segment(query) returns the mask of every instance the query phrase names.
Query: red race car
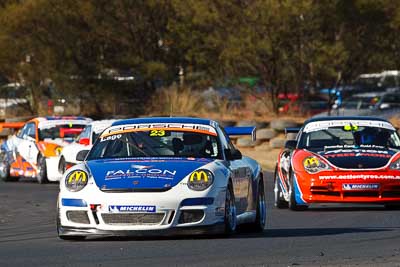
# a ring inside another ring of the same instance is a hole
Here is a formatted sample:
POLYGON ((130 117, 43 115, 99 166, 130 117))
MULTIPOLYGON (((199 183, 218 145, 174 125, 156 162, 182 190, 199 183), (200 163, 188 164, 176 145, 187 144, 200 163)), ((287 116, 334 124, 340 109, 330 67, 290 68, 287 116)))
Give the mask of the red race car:
POLYGON ((296 140, 288 140, 278 158, 274 177, 275 207, 280 208, 288 207, 293 210, 303 210, 311 203, 326 203, 331 202, 354 203, 380 203, 390 207, 400 204, 400 138, 394 126, 389 122, 380 118, 357 116, 359 117, 327 117, 313 118, 306 121, 301 129, 285 129, 289 132, 298 132, 296 140))

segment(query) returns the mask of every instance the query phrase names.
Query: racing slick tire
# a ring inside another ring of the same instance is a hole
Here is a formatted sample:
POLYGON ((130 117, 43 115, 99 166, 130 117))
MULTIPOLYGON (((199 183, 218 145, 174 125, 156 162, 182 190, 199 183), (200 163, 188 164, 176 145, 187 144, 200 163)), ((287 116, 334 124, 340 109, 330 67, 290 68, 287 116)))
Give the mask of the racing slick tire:
POLYGON ((275 168, 274 183, 274 206, 279 209, 287 208, 288 207, 287 202, 283 199, 282 194, 283 196, 282 190, 279 184, 279 179, 278 174, 277 167, 275 168))
POLYGON ((225 212, 224 221, 225 229, 224 233, 227 235, 233 234, 236 230, 237 224, 236 212, 235 199, 231 182, 228 185, 226 192, 225 205, 225 212))
POLYGON ((44 184, 49 182, 47 176, 47 168, 46 161, 45 157, 41 156, 40 155, 37 161, 37 175, 36 177, 39 184, 44 184))
POLYGON ((257 198, 256 217, 255 222, 251 224, 251 229, 256 232, 262 232, 264 229, 266 221, 266 215, 267 213, 266 208, 266 204, 264 186, 263 180, 260 180, 258 191, 257 198))
POLYGON ((289 197, 289 201, 288 205, 289 209, 293 210, 294 211, 302 211, 307 209, 309 207, 305 205, 301 205, 296 202, 295 193, 294 182, 294 178, 295 180, 293 173, 291 173, 290 178, 290 182, 289 197))

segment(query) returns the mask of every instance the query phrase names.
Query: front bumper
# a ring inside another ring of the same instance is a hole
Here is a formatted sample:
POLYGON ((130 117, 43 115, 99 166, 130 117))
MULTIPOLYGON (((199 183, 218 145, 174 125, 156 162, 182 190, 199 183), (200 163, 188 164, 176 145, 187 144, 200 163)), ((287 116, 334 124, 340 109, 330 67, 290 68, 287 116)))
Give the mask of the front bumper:
POLYGON ((389 203, 400 202, 400 176, 396 174, 385 172, 351 172, 329 173, 328 172, 311 175, 304 173, 296 173, 296 183, 295 187, 296 196, 305 203, 320 203, 335 202, 358 203, 389 203))
POLYGON ((100 191, 96 186, 89 186, 81 191, 73 193, 64 190, 59 194, 58 203, 59 235, 79 235, 83 236, 94 235, 106 236, 159 235, 166 235, 178 233, 208 233, 208 230, 220 232, 219 225, 223 225, 226 188, 212 188, 208 191, 202 192, 197 192, 189 190, 186 185, 180 184, 164 192, 108 193, 100 191), (121 209, 115 210, 117 206, 121 209))

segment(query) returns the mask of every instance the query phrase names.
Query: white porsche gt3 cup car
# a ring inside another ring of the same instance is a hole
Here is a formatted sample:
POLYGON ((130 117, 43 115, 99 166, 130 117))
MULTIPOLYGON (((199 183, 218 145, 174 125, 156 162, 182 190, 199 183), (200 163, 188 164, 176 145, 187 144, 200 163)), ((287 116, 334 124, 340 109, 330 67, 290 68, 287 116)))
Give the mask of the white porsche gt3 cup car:
POLYGON ((78 152, 82 150, 90 150, 94 142, 101 133, 112 124, 116 120, 97 120, 99 121, 94 121, 87 125, 83 130, 78 137, 76 142, 70 144, 65 146, 61 152, 60 159, 58 165, 59 171, 62 175, 69 168, 78 163, 80 163, 76 159, 78 152))
POLYGON ((88 236, 121 236, 154 234, 158 235, 184 233, 234 233, 238 224, 248 224, 254 231, 263 231, 266 218, 266 207, 262 169, 256 161, 241 154, 230 141, 229 135, 253 134, 254 139, 255 127, 232 127, 223 129, 216 121, 194 118, 142 118, 117 121, 103 132, 90 151, 80 151, 76 158, 84 162, 68 169, 61 180, 57 206, 57 228, 59 237, 63 239, 82 239, 88 236))

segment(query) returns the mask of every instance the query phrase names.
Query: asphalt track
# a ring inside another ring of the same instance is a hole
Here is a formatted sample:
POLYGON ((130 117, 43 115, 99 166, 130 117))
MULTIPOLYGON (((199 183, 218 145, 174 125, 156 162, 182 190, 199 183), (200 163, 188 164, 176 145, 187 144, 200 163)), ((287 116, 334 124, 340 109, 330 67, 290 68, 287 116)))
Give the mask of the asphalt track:
POLYGON ((0 266, 215 266, 400 266, 400 210, 387 210, 377 205, 324 205, 312 206, 308 211, 298 212, 274 209, 271 173, 267 173, 266 186, 268 201, 268 218, 265 231, 261 234, 241 233, 229 238, 221 237, 199 236, 164 238, 99 239, 83 241, 62 241, 56 236, 55 223, 56 198, 58 191, 58 184, 41 185, 25 180, 15 183, 0 183, 0 266))

